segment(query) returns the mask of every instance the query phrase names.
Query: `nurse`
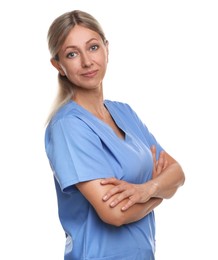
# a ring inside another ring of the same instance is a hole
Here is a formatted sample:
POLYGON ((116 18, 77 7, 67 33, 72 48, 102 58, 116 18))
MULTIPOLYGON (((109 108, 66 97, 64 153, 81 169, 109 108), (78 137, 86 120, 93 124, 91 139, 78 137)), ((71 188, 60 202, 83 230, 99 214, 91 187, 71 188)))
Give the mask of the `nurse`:
POLYGON ((52 110, 49 116, 45 134, 45 150, 54 176, 58 205, 60 222, 66 235, 66 243, 64 255, 64 260, 78 260, 82 259, 103 260, 155 260, 155 228, 154 209, 165 199, 172 197, 184 182, 185 178, 183 171, 178 162, 167 153, 129 105, 118 101, 105 100, 103 93, 103 80, 107 69, 108 59, 108 42, 100 25, 93 16, 83 11, 75 10, 63 14, 55 19, 48 30, 48 44, 51 55, 51 63, 58 70, 59 91, 52 110))

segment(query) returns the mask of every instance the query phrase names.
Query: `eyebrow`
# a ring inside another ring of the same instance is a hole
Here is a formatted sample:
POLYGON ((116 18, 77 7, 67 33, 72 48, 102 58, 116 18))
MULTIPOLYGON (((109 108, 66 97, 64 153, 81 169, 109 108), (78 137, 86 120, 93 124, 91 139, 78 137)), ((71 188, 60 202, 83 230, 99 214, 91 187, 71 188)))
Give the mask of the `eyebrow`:
MULTIPOLYGON (((64 50, 65 51, 69 48, 79 48, 75 45, 71 45, 67 46, 64 50)), ((93 38, 89 39, 86 43, 86 45, 90 43, 91 41, 95 40, 100 41, 96 38, 93 38)))

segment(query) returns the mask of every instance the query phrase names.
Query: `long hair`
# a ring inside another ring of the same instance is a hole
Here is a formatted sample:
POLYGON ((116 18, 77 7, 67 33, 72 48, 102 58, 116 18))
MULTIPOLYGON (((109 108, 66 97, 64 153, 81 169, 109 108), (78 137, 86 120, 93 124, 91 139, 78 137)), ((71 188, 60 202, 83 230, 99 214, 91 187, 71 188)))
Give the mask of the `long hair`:
MULTIPOLYGON (((49 28, 47 38, 48 42, 48 46, 52 59, 59 60, 58 53, 70 31, 75 25, 79 25, 92 30, 98 33, 104 42, 106 42, 106 38, 101 26, 97 20, 91 15, 83 11, 77 10, 65 13, 55 19, 49 28)), ((59 72, 58 74, 58 90, 57 95, 55 99, 50 113, 48 117, 47 122, 48 123, 59 108, 68 102, 73 96, 74 84, 70 82, 66 76, 62 76, 59 72)))

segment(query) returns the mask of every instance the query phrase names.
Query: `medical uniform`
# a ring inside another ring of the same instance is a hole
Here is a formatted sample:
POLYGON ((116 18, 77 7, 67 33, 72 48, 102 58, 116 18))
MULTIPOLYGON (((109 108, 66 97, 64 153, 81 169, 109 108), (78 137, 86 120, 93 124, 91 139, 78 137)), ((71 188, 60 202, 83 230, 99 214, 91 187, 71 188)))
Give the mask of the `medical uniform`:
POLYGON ((52 169, 54 174, 55 185, 57 194, 59 214, 60 221, 66 234, 66 243, 64 255, 65 260, 86 260, 90 259, 95 260, 153 260, 155 249, 155 220, 153 211, 145 217, 138 221, 118 227, 105 223, 99 218, 91 204, 84 197, 75 186, 77 183, 101 178, 114 177, 133 183, 143 183, 151 179, 152 175, 153 163, 150 147, 155 144, 157 151, 157 159, 162 148, 156 140, 129 105, 119 102, 105 100, 104 103, 116 124, 126 134, 124 139, 119 138, 114 132, 111 127, 71 100, 58 111, 51 121, 46 130, 45 137, 45 142, 46 152, 52 169))

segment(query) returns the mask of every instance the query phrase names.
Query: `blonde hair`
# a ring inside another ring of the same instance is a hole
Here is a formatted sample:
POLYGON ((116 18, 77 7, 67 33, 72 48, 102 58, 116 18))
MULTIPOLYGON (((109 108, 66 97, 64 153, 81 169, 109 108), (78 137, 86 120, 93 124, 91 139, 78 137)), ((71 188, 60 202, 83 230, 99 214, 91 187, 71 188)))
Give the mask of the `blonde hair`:
MULTIPOLYGON (((75 25, 79 25, 85 27, 94 31, 98 33, 104 42, 106 42, 106 38, 101 26, 97 20, 91 15, 83 11, 77 10, 65 13, 55 19, 49 28, 47 38, 48 42, 48 46, 52 59, 59 60, 58 53, 70 31, 75 25)), ((48 123, 59 108, 65 104, 72 98, 74 86, 72 82, 70 82, 66 76, 62 76, 59 72, 58 74, 58 92, 53 104, 51 111, 48 117, 47 122, 48 123)))

